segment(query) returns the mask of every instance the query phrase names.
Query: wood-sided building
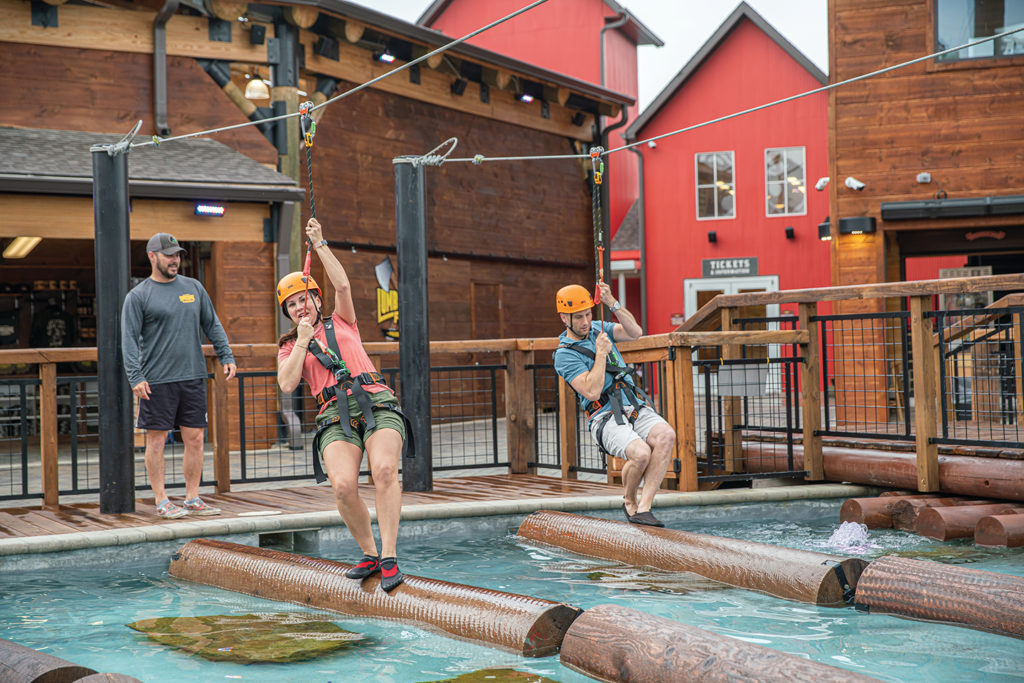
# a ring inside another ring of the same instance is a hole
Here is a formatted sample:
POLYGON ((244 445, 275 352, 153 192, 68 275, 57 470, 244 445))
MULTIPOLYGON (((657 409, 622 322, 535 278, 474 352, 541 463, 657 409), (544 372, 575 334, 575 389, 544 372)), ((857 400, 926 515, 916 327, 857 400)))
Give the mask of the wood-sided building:
MULTIPOLYGON (((341 0, 264 4, 224 0, 48 3, 0 0, 0 127, 123 135, 141 118, 139 141, 194 132, 297 111, 300 101, 322 102, 450 41, 440 33, 341 0), (243 93, 253 80, 269 82, 270 97, 249 100, 243 93), (395 57, 392 66, 379 60, 385 53, 395 57)), ((317 216, 352 278, 364 341, 384 340, 394 312, 379 309, 377 266, 387 258, 396 263, 393 157, 427 152, 449 137, 459 138, 458 156, 545 155, 584 151, 599 135, 600 116, 616 116, 633 98, 466 44, 317 111, 318 126, 312 153, 317 216), (537 96, 531 104, 516 97, 526 83, 537 96)), ((590 197, 583 165, 573 160, 450 165, 428 169, 427 211, 432 339, 456 339, 557 334, 552 294, 564 283, 592 278, 593 254, 590 197)), ((225 216, 246 219, 232 231, 219 219, 206 219, 203 232, 183 234, 197 201, 211 198, 199 188, 164 200, 170 209, 143 224, 133 196, 132 274, 143 278, 149 271, 141 228, 180 233, 192 253, 204 255, 205 264, 189 263, 183 272, 203 278, 233 344, 273 342, 278 332, 273 288, 280 274, 301 267, 301 226, 310 212, 307 200, 269 195, 246 200, 257 208, 242 213, 229 196, 225 216)), ((19 236, 42 236, 42 245, 21 260, 3 259, 3 280, 16 288, 40 279, 75 282, 84 293, 93 289, 80 265, 92 263, 94 229, 91 212, 57 213, 61 228, 41 234, 27 205, 47 206, 55 186, 0 183, 0 249, 19 236)), ((213 140, 305 186, 307 173, 297 118, 282 124, 261 124, 215 134, 213 140)), ((141 149, 156 158, 180 143, 172 141, 129 152, 129 169, 141 149)), ((92 339, 80 336, 71 345, 91 346, 92 339)), ((5 161, 16 174, 18 159, 5 161)))
MULTIPOLYGON (((831 245, 833 284, 847 285, 904 280, 913 259, 958 256, 964 266, 991 267, 991 274, 1024 273, 1024 36, 1023 32, 831 90, 829 96, 830 210, 833 239, 831 245), (860 181, 864 186, 857 191, 846 184, 847 177, 860 181)), ((834 83, 995 34, 1024 26, 1024 3, 1007 0, 883 0, 829 0, 830 81, 834 83)), ((878 304, 845 301, 840 308, 851 312, 878 304)))

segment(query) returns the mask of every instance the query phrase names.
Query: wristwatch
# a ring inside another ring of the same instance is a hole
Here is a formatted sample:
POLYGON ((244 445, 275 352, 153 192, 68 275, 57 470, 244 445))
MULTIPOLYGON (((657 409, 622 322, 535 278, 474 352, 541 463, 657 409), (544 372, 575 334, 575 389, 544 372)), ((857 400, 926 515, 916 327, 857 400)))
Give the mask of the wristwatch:
POLYGON ((621 309, 622 307, 621 302, 617 301, 616 301, 614 305, 610 307, 610 312, 614 313, 621 309))
POLYGON ((328 243, 326 239, 322 239, 313 246, 316 248, 318 248, 322 246, 328 246, 328 243))

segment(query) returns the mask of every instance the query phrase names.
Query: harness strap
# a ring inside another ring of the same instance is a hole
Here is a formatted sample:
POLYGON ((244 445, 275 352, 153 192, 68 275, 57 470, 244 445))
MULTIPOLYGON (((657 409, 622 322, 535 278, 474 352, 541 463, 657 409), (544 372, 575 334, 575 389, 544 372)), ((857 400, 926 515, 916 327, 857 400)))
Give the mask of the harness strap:
MULTIPOLYGON (((330 427, 343 421, 339 413, 339 416, 333 417, 326 420, 319 426, 313 437, 313 465, 314 475, 317 483, 323 483, 328 478, 321 465, 322 451, 320 444, 320 440, 324 432, 330 427)), ((401 410, 398 405, 391 402, 376 404, 372 407, 378 409, 389 410, 395 413, 402 419, 405 426, 406 434, 403 444, 403 457, 410 458, 415 458, 415 440, 411 420, 401 410)), ((358 431, 360 438, 364 438, 365 433, 374 428, 370 426, 364 416, 357 417, 347 417, 344 423, 346 436, 351 436, 353 427, 358 431)), ((369 413, 372 420, 372 409, 369 413)))
MULTIPOLYGON (((618 420, 619 416, 613 413, 604 418, 594 437, 600 450, 605 453, 609 453, 608 449, 605 447, 603 439, 605 430, 607 426, 614 416, 618 420)), ((636 420, 639 414, 639 408, 634 408, 629 415, 625 416, 631 425, 635 425, 636 420)), ((624 422, 616 422, 619 424, 624 424, 624 422)))

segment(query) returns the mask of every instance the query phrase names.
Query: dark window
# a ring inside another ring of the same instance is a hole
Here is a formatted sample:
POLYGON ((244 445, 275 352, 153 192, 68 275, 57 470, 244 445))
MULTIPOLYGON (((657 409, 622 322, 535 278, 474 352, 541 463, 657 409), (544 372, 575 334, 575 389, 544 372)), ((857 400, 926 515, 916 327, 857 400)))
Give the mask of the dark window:
MULTIPOLYGON (((936 14, 936 51, 946 49, 987 37, 1024 27, 1024 0, 935 0, 936 14)), ((972 59, 1000 57, 1024 54, 1024 31, 983 43, 939 57, 939 61, 954 61, 972 59)))

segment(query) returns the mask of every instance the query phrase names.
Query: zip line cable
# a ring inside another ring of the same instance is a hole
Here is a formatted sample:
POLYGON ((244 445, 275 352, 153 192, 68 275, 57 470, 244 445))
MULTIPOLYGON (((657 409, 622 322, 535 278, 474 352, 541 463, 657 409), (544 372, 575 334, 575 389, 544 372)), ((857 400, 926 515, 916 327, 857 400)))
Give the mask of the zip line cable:
MULTIPOLYGON (((706 121, 663 134, 604 151, 602 155, 607 156, 613 153, 707 126, 815 94, 827 91, 938 57, 1002 38, 1024 30, 1024 26, 1015 29, 950 48, 908 61, 791 96, 751 108, 706 121)), ((484 162, 495 161, 520 161, 574 159, 589 159, 589 154, 565 155, 488 157, 478 154, 470 158, 446 158, 447 163, 468 162, 478 165, 484 162)))
MULTIPOLYGON (((310 112, 320 109, 362 90, 386 78, 399 73, 436 55, 441 54, 462 43, 482 33, 547 2, 547 0, 534 0, 536 1, 526 6, 424 55, 376 77, 311 108, 310 112)), ((256 120, 182 135, 163 138, 154 135, 151 140, 132 144, 131 148, 141 147, 197 137, 241 128, 269 123, 302 115, 298 113, 290 113, 256 120)))

